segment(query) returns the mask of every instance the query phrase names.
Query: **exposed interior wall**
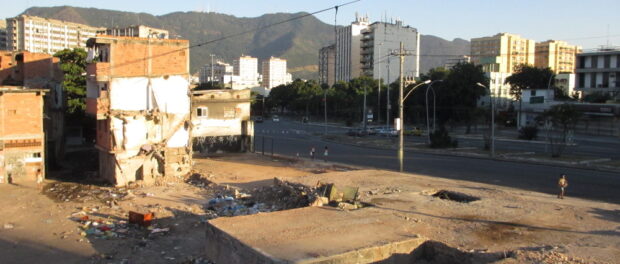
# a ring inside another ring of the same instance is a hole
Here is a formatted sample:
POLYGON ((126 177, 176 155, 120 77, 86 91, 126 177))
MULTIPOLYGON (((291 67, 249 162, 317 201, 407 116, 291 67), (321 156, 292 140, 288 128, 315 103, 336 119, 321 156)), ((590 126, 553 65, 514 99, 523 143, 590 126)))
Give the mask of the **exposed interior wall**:
MULTIPOLYGON (((162 176, 178 176, 188 173, 191 167, 190 144, 190 112, 189 84, 187 76, 175 75, 174 76, 113 78, 110 82, 109 91, 110 110, 107 120, 99 120, 98 141, 97 146, 101 149, 113 153, 114 164, 117 168, 113 172, 108 168, 103 168, 111 163, 101 164, 100 174, 115 174, 113 182, 117 185, 124 185, 130 182, 140 180, 147 184, 155 182, 162 176)), ((107 175, 103 178, 112 178, 107 175)))

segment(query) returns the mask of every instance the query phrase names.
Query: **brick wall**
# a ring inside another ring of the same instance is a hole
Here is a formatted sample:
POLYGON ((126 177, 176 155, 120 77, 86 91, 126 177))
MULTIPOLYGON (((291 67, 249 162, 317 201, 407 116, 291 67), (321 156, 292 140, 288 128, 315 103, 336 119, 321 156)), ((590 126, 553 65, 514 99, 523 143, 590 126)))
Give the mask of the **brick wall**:
POLYGON ((0 132, 0 137, 7 137, 25 135, 41 135, 43 132, 43 108, 42 110, 43 103, 42 94, 34 92, 3 92, 0 96, 0 119, 2 119, 2 124, 0 132))
POLYGON ((62 73, 59 67, 59 59, 48 54, 24 52, 15 53, 11 52, 0 53, 0 84, 10 76, 20 84, 32 88, 43 88, 48 82, 54 80, 59 82, 62 78, 62 73))
POLYGON ((187 41, 156 40, 152 40, 150 44, 145 40, 124 40, 113 44, 111 54, 111 75, 115 77, 125 77, 144 76, 148 75, 148 59, 151 58, 151 75, 157 76, 170 75, 188 74, 188 59, 189 53, 187 41), (151 50, 149 54, 149 45, 151 50))

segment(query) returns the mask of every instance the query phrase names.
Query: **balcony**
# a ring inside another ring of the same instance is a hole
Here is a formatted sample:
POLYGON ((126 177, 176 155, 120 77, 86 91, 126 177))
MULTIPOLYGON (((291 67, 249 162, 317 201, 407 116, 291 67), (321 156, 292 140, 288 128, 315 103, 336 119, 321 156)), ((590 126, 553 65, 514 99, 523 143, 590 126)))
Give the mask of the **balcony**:
POLYGON ((89 115, 96 117, 97 120, 106 119, 106 115, 109 111, 110 105, 108 98, 103 98, 99 97, 101 98, 86 98, 86 113, 89 115))

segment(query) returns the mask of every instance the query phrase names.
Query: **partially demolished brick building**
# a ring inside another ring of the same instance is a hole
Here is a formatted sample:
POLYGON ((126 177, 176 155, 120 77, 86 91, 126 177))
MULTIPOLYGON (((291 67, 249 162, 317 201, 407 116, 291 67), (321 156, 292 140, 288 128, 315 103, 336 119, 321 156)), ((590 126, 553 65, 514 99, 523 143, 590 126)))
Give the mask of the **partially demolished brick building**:
POLYGON ((190 123, 189 56, 189 42, 184 40, 99 36, 88 41, 90 63, 87 67, 87 113, 97 119, 96 147, 99 151, 99 175, 118 186, 137 181, 142 181, 146 184, 153 183, 164 177, 175 177, 188 173, 191 167, 190 123))

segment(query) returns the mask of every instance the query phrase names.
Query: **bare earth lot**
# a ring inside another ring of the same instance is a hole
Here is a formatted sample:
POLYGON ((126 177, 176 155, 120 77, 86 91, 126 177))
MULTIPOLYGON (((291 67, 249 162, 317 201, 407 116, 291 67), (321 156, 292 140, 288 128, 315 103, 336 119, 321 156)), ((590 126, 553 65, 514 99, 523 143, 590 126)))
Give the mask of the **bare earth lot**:
POLYGON ((58 185, 49 180, 43 194, 34 186, 0 186, 0 254, 4 263, 210 263, 205 257, 205 242, 204 222, 216 216, 204 206, 218 194, 230 194, 234 188, 251 189, 272 185, 274 177, 313 186, 319 181, 332 182, 337 185, 360 186, 361 200, 375 205, 355 211, 358 216, 383 214, 390 224, 401 226, 406 232, 440 242, 464 252, 492 253, 497 252, 513 252, 499 263, 616 263, 620 256, 620 205, 570 198, 560 200, 551 195, 476 183, 431 178, 425 176, 373 170, 353 170, 320 161, 273 160, 252 154, 246 154, 210 159, 196 159, 194 169, 203 177, 199 180, 177 179, 151 187, 136 186, 128 189, 116 189, 73 184, 58 185), (156 218, 150 230, 125 224, 129 211, 154 212, 156 218), (473 196, 477 201, 464 203, 431 196, 442 190, 473 196), (110 230, 93 228, 93 222, 110 227, 110 230))

